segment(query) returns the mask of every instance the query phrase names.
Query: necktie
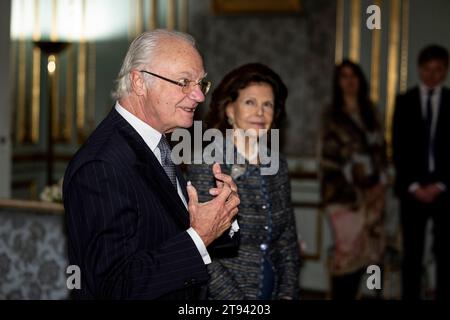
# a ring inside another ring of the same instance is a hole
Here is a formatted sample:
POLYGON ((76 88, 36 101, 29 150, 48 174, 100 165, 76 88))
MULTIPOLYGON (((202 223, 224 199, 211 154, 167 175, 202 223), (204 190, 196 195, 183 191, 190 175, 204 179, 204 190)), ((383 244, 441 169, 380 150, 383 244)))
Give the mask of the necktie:
POLYGON ((426 111, 426 123, 429 137, 431 137, 432 118, 433 118, 432 109, 432 98, 434 91, 434 89, 430 89, 428 92, 427 98, 426 111))
POLYGON ((434 91, 434 89, 430 89, 428 92, 427 96, 426 111, 426 127, 427 133, 428 153, 428 157, 427 155, 428 163, 428 168, 430 171, 430 164, 429 162, 434 152, 433 144, 432 129, 432 121, 433 117, 432 102, 432 98, 434 91))
POLYGON ((158 145, 161 155, 161 160, 163 168, 172 184, 174 185, 175 189, 177 189, 176 174, 175 166, 171 158, 171 150, 168 142, 165 136, 166 135, 162 135, 160 141, 158 145))

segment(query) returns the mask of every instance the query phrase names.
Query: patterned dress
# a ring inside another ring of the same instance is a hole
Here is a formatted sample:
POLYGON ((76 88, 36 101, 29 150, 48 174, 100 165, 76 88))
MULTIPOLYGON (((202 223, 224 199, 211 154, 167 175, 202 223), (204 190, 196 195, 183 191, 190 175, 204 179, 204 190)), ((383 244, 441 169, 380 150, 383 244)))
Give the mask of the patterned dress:
MULTIPOLYGON (((280 167, 278 173, 274 175, 261 175, 260 166, 247 164, 239 165, 221 164, 222 172, 231 175, 236 183, 241 201, 237 218, 240 229, 240 244, 234 253, 224 257, 212 257, 213 262, 208 267, 208 271, 211 277, 208 286, 208 299, 221 300, 269 299, 298 298, 300 261, 295 221, 291 205, 291 194, 286 161, 280 157, 280 167)), ((188 178, 196 188, 201 202, 211 200, 208 190, 215 185, 211 165, 201 164, 188 166, 188 178)))
POLYGON ((322 199, 325 210, 329 217, 334 237, 333 255, 331 261, 331 272, 336 275, 341 275, 354 272, 373 263, 380 263, 385 245, 383 221, 384 223, 384 204, 385 198, 380 186, 380 182, 386 182, 386 174, 387 160, 385 150, 385 144, 382 131, 378 130, 371 132, 366 129, 359 117, 345 114, 335 115, 328 111, 324 116, 321 140, 321 175, 322 199))

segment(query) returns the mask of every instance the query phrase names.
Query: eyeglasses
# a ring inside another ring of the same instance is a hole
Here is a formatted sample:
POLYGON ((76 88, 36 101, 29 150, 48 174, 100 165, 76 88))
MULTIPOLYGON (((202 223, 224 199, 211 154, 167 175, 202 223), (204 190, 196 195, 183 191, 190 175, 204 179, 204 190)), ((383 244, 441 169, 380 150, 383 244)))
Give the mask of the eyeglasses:
POLYGON ((159 75, 145 70, 141 70, 139 71, 156 77, 169 82, 173 84, 177 85, 181 87, 184 94, 188 94, 192 92, 194 89, 196 85, 198 85, 203 94, 206 95, 209 91, 211 86, 211 82, 204 79, 204 78, 197 82, 193 81, 195 80, 183 79, 178 81, 169 79, 165 77, 159 75))

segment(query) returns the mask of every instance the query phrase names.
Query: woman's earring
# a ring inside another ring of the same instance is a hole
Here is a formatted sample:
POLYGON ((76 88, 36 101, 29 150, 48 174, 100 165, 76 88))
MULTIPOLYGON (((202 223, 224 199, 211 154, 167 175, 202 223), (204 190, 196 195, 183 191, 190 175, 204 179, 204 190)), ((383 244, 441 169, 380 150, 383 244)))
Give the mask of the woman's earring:
POLYGON ((232 118, 228 117, 227 120, 229 125, 233 126, 233 122, 234 123, 232 118))

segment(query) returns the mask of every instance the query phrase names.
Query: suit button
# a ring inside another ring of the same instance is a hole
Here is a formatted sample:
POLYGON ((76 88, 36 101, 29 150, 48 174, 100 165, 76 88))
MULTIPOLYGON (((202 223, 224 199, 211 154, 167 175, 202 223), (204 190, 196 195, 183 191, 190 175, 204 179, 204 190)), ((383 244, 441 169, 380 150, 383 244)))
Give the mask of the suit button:
POLYGON ((260 248, 262 251, 266 251, 268 247, 268 245, 264 243, 260 245, 260 248))

